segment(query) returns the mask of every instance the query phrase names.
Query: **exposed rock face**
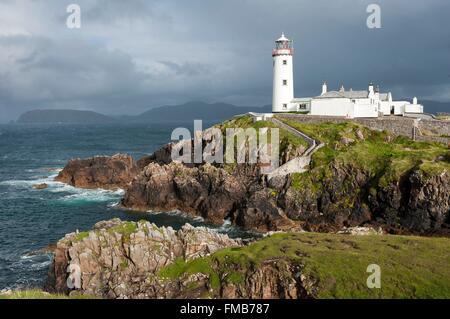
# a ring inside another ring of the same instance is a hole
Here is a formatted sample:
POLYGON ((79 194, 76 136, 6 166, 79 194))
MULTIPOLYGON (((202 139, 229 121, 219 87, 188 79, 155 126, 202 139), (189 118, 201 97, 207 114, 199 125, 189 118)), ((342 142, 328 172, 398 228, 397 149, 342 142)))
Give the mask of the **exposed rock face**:
POLYGON ((338 234, 353 235, 357 236, 372 235, 383 235, 383 232, 381 228, 377 229, 375 229, 371 227, 346 227, 339 231, 338 230, 338 234))
MULTIPOLYGON (((309 183, 295 187, 292 175, 274 177, 267 181, 255 165, 224 165, 194 164, 186 165, 171 161, 172 144, 168 144, 151 155, 134 162, 130 156, 120 155, 71 161, 56 179, 78 187, 93 188, 125 188, 126 192, 121 204, 126 208, 144 211, 159 211, 168 212, 179 210, 195 216, 200 216, 213 223, 220 224, 226 219, 243 228, 260 231, 295 230, 301 228, 312 231, 336 232, 345 227, 368 226, 382 226, 385 231, 396 233, 450 233, 450 171, 426 175, 418 169, 408 172, 399 178, 395 178, 382 187, 375 185, 372 173, 362 165, 343 164, 336 160, 330 162, 326 176, 310 176, 309 183)), ((340 148, 366 138, 362 130, 358 130, 353 139, 343 138, 335 148, 340 148)), ((290 158, 288 154, 300 154, 304 150, 287 147, 286 160, 290 158)))
POLYGON ((243 276, 246 280, 242 283, 237 284, 231 283, 224 283, 219 294, 220 298, 231 299, 236 299, 240 298, 245 299, 307 299, 314 298, 316 283, 310 280, 301 274, 302 266, 282 258, 272 260, 268 260, 257 268, 251 267, 242 270, 243 276))
POLYGON ((410 174, 399 181, 390 185, 377 194, 377 197, 373 198, 371 202, 382 218, 395 223, 394 219, 400 219, 400 224, 403 228, 415 230, 421 232, 426 232, 442 230, 449 232, 450 228, 450 172, 445 172, 438 174, 426 174, 421 171, 415 171, 410 174))
POLYGON ((33 185, 33 188, 37 190, 42 190, 48 188, 48 185, 45 183, 40 183, 42 184, 37 184, 33 185))
POLYGON ((208 164, 190 168, 175 162, 168 165, 150 164, 135 178, 128 189, 122 202, 123 207, 140 210, 167 211, 179 210, 202 217, 214 223, 222 224, 225 219, 229 219, 236 224, 245 228, 265 231, 276 229, 295 228, 297 224, 285 217, 282 211, 277 208, 276 203, 263 186, 258 182, 259 176, 256 168, 252 169, 248 167, 237 168, 231 175, 225 169, 208 164), (252 172, 241 171, 247 169, 252 172))
POLYGON ((140 170, 142 170, 148 165, 151 163, 157 163, 161 165, 168 164, 172 162, 171 155, 173 145, 174 144, 170 143, 155 151, 152 155, 146 156, 142 158, 137 161, 137 166, 138 166, 140 170))
POLYGON ((428 175, 418 170, 413 171, 397 180, 393 180, 386 186, 380 189, 371 188, 372 179, 370 173, 354 166, 347 166, 333 163, 330 176, 322 181, 312 179, 312 182, 322 187, 315 189, 310 188, 296 189, 290 187, 278 197, 278 202, 289 218, 302 221, 305 229, 313 231, 337 231, 344 227, 353 227, 363 225, 382 226, 385 230, 395 233, 416 233, 425 234, 434 232, 447 233, 450 214, 450 172, 428 175))
POLYGON ((94 230, 87 233, 72 233, 67 235, 57 243, 54 260, 49 273, 48 289, 55 292, 64 293, 81 293, 110 298, 173 298, 181 296, 188 283, 197 283, 207 279, 194 275, 189 278, 183 278, 185 286, 178 282, 166 282, 159 277, 158 273, 162 268, 179 260, 190 260, 208 255, 222 248, 240 246, 241 242, 205 228, 195 228, 187 224, 181 230, 176 231, 171 228, 159 228, 147 222, 122 222, 117 219, 105 222, 101 222, 95 225, 94 230), (71 291, 67 286, 68 268, 76 270, 70 278, 79 285, 77 289, 71 291))
POLYGON ((66 183, 75 187, 84 188, 102 188, 107 189, 126 188, 131 181, 138 173, 139 169, 131 156, 122 154, 118 154, 111 157, 101 156, 85 159, 72 159, 54 180, 66 183))
POLYGON ((188 167, 174 162, 168 165, 150 164, 139 174, 128 189, 122 202, 124 207, 140 210, 168 211, 181 210, 197 216, 201 216, 214 223, 222 223, 224 219, 230 219, 235 225, 260 231, 272 231, 302 228, 313 231, 338 231, 345 227, 353 227, 365 225, 382 226, 387 231, 397 233, 415 233, 446 232, 450 214, 450 173, 427 175, 418 170, 411 172, 397 180, 391 181, 386 187, 379 189, 372 189, 373 176, 367 171, 358 167, 333 162, 330 167, 330 175, 324 179, 312 179, 310 187, 296 188, 292 186, 292 176, 272 178, 268 183, 260 176, 257 168, 239 167, 230 172, 222 168, 207 164, 196 167, 188 167))

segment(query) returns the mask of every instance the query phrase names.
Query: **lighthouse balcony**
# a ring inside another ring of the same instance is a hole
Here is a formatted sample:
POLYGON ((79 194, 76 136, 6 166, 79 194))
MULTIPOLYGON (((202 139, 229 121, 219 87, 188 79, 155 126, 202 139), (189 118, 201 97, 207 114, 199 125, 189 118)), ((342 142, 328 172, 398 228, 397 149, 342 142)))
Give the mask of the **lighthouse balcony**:
POLYGON ((294 49, 290 48, 288 49, 274 49, 272 55, 272 56, 289 55, 293 55, 294 53, 294 49))

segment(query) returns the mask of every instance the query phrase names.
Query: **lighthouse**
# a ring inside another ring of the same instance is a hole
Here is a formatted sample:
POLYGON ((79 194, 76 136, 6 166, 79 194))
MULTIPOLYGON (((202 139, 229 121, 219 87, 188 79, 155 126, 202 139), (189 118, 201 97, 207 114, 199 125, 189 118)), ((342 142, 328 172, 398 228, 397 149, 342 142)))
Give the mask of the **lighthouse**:
POLYGON ((293 42, 287 38, 283 34, 276 42, 275 48, 272 53, 273 59, 273 99, 272 110, 274 113, 281 112, 288 112, 293 107, 292 102, 294 98, 293 63, 293 42))

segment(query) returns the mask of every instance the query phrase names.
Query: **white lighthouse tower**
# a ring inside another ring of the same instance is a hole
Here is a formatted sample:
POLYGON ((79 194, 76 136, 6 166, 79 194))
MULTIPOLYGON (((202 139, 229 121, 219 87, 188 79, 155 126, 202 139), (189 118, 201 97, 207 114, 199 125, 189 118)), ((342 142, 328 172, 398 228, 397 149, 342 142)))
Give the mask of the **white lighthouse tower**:
POLYGON ((293 107, 292 102, 294 98, 293 68, 293 48, 292 41, 286 38, 284 34, 276 41, 276 46, 273 52, 273 67, 274 71, 273 86, 273 101, 272 110, 274 113, 281 112, 288 112, 293 107))

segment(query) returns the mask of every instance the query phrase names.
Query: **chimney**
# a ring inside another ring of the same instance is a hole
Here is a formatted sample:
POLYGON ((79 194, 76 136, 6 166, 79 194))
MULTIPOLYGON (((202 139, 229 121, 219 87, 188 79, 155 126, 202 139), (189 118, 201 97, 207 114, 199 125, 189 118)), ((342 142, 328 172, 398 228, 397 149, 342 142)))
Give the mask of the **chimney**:
POLYGON ((321 95, 323 95, 327 93, 327 83, 325 80, 322 86, 322 91, 321 95))
POLYGON ((413 100, 413 104, 416 105, 418 104, 418 100, 417 97, 414 97, 413 100))
POLYGON ((341 87, 339 91, 340 92, 345 92, 345 89, 343 85, 341 85, 341 87))
POLYGON ((368 88, 369 94, 373 94, 375 93, 374 84, 372 82, 368 85, 370 86, 368 88))

